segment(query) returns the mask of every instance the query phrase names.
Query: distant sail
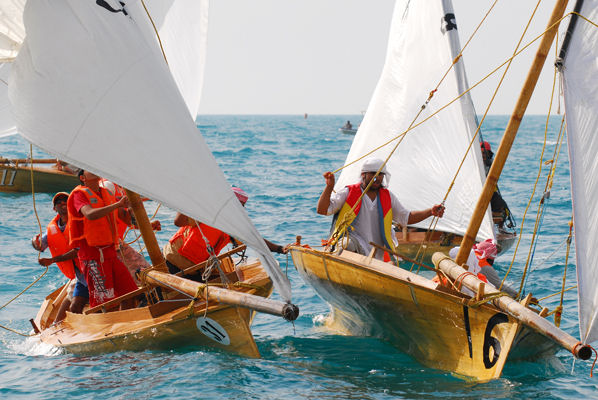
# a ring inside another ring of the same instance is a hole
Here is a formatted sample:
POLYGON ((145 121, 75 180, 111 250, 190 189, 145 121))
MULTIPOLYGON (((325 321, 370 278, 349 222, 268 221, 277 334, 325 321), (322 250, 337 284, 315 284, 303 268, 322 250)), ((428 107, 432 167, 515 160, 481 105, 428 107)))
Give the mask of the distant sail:
MULTIPOLYGON (((585 343, 591 343, 598 340, 598 291, 596 287, 598 280, 598 248, 595 243, 598 236, 598 138, 598 112, 596 111, 598 103, 598 88, 596 81, 598 74, 598 29, 579 17, 567 49, 563 70, 567 131, 571 177, 575 235, 575 241, 579 304, 580 338, 585 343)), ((598 21, 598 2, 585 0, 580 14, 592 21, 598 21)))
POLYGON ((80 166, 234 236, 256 250, 282 298, 290 300, 290 285, 236 197, 190 115, 189 110, 158 48, 146 37, 140 23, 117 1, 96 2, 76 0, 29 0, 26 6, 24 18, 27 35, 13 67, 9 89, 9 95, 20 133, 33 143, 59 158, 80 166))
MULTIPOLYGON (((346 160, 347 164, 405 131, 420 108, 460 51, 456 21, 451 1, 399 1, 395 7, 384 68, 368 108, 346 160)), ((473 105, 469 94, 465 96, 408 134, 389 161, 387 167, 392 176, 389 186, 406 208, 413 210, 419 210, 440 202, 445 195, 477 127, 473 105)), ((464 235, 485 180, 485 176, 478 139, 476 138, 446 202, 446 211, 443 218, 438 221, 437 230, 464 235)), ((422 121, 468 88, 462 58, 447 76, 427 107, 416 122, 422 121)), ((336 186, 337 190, 359 180, 361 161, 343 170, 336 186)), ((489 209, 477 235, 477 241, 494 237, 491 215, 489 209)), ((385 160, 394 145, 389 145, 371 155, 385 160)), ((427 220, 416 225, 426 229, 431 221, 427 220)))

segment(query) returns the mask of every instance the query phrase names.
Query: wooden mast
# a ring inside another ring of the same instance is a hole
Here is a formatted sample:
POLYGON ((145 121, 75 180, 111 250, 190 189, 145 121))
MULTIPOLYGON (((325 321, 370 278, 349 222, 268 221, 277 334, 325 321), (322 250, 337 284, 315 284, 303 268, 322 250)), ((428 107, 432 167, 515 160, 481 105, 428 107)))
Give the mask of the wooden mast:
POLYGON ((455 260, 457 264, 461 265, 465 263, 468 257, 487 209, 510 150, 542 69, 551 46, 558 29, 558 22, 564 13, 568 0, 558 0, 547 25, 550 29, 544 34, 514 110, 512 114, 490 169, 480 196, 466 232, 461 243, 459 251, 455 260))
MULTIPOLYGON (((199 289, 205 285, 176 276, 168 274, 163 255, 160 249, 145 209, 139 195, 132 191, 125 189, 138 226, 155 270, 147 272, 147 276, 154 284, 166 286, 171 285, 190 295, 196 295, 199 289)), ((202 295, 207 296, 209 300, 240 307, 248 308, 257 311, 281 316, 289 321, 293 321, 298 317, 299 311, 298 307, 293 304, 277 301, 222 288, 212 287, 208 290, 204 290, 202 295)))

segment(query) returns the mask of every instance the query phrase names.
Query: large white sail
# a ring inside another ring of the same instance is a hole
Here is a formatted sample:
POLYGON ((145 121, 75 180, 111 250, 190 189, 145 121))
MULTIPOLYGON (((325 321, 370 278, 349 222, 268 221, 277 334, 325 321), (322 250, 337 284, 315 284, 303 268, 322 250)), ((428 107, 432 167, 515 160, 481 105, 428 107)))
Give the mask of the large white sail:
MULTIPOLYGON (((569 152, 574 220, 579 306, 580 337, 585 344, 598 340, 598 293, 596 286, 598 279, 598 248, 595 241, 598 236, 598 149, 598 114, 596 110, 598 103, 598 88, 595 81, 598 76, 598 30, 591 24, 580 18, 574 28, 564 61, 563 71, 568 145, 569 152)), ((598 21, 598 1, 590 1, 586 0, 580 14, 593 21, 598 21)))
MULTIPOLYGON (((144 37, 150 42, 159 45, 155 31, 157 30, 172 74, 193 118, 196 117, 201 97, 206 58, 209 0, 144 0, 147 11, 142 2, 131 2, 128 6, 128 12, 138 22, 140 29, 144 30, 144 37), (145 16, 149 12, 151 19, 145 16)), ((4 0, 0 5, 0 61, 11 62, 17 55, 25 35, 22 17, 25 0, 4 0)), ((8 103, 6 82, 10 65, 0 63, 0 137, 17 131, 12 117, 5 107, 8 103)))
POLYGON ((9 96, 20 133, 33 143, 52 154, 96 173, 232 235, 238 238, 256 250, 283 299, 290 300, 290 285, 231 189, 194 122, 158 47, 152 46, 137 22, 118 1, 95 2, 76 0, 28 0, 24 15, 27 36, 14 63, 9 86, 9 96))
MULTIPOLYGON (((405 131, 426 99, 445 73, 460 50, 457 27, 451 1, 414 1, 398 0, 395 6, 384 69, 347 158, 346 162, 350 163, 405 131)), ((405 207, 412 210, 427 208, 442 201, 476 130, 475 114, 470 97, 466 95, 422 125, 409 132, 386 166, 391 174, 389 189, 394 192, 405 207)), ((446 202, 446 212, 437 225, 438 230, 460 234, 464 234, 485 180, 485 176, 478 142, 476 138, 446 202)), ((462 58, 447 76, 418 121, 422 121, 468 88, 462 58)), ((337 190, 359 180, 361 161, 343 170, 336 186, 337 190)), ((477 240, 495 237, 489 210, 478 232, 477 240)), ((371 155, 385 160, 393 147, 394 142, 371 155)), ((430 221, 423 221, 418 226, 427 228, 430 221)))

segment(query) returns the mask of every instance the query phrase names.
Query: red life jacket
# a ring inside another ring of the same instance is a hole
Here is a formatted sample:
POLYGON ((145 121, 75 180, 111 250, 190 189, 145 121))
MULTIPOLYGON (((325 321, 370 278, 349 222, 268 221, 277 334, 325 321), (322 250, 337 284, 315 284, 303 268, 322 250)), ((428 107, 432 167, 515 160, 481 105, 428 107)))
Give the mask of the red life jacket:
MULTIPOLYGON (((60 215, 56 215, 47 226, 47 238, 48 246, 53 257, 60 256, 73 248, 69 245, 68 230, 68 225, 64 232, 58 227, 58 220, 60 219, 60 215)), ((69 260, 56 263, 63 274, 70 279, 74 279, 76 275, 75 274, 74 266, 73 262, 78 263, 77 259, 69 260)))
POLYGON ((208 259, 210 255, 207 249, 205 241, 201 233, 207 238, 216 255, 230 242, 230 236, 223 232, 217 229, 199 222, 201 230, 196 226, 185 226, 180 228, 170 240, 171 243, 180 238, 183 238, 183 245, 178 249, 178 253, 186 258, 196 264, 200 263, 208 259))
POLYGON ((106 189, 100 187, 100 195, 99 195, 87 187, 78 185, 71 193, 67 201, 68 217, 69 221, 68 226, 70 238, 70 245, 76 248, 76 242, 84 239, 90 247, 102 247, 114 244, 118 244, 118 240, 116 224, 117 216, 117 211, 115 210, 103 217, 95 220, 89 220, 83 216, 79 217, 77 216, 73 201, 73 194, 77 192, 82 192, 88 199, 93 208, 100 208, 112 204, 116 202, 114 195, 106 189))

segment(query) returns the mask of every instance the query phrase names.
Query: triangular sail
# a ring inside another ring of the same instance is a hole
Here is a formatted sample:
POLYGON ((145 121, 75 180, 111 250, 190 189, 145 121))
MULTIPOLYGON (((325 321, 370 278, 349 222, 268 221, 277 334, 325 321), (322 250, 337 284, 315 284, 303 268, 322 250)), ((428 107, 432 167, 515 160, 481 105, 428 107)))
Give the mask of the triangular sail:
MULTIPOLYGON (((354 140, 346 161, 353 161, 405 131, 426 100, 430 91, 435 87, 460 51, 458 34, 451 0, 439 1, 397 1, 392 22, 385 65, 363 121, 354 140)), ((406 208, 413 210, 426 208, 441 201, 446 193, 476 129, 475 113, 470 96, 466 95, 428 121, 410 132, 389 161, 387 167, 392 176, 389 186, 406 208)), ((438 221, 437 229, 441 231, 464 234, 485 180, 485 175, 477 138, 469 153, 446 202, 446 211, 443 218, 438 221)), ((446 77, 431 101, 417 121, 422 121, 468 88, 462 58, 446 77)), ((336 186, 337 190, 344 186, 358 181, 361 161, 343 170, 336 186)), ((491 216, 489 211, 479 230, 478 239, 494 238, 491 216)), ((376 157, 385 159, 394 146, 390 145, 374 153, 376 157)), ((417 226, 427 228, 430 221, 424 221, 417 226)))
POLYGON ((33 143, 57 157, 81 166, 212 226, 216 227, 238 238, 256 250, 283 299, 290 300, 290 285, 231 189, 194 122, 158 47, 151 45, 139 23, 116 1, 96 2, 76 0, 32 0, 27 3, 24 18, 27 35, 13 67, 9 88, 9 96, 20 133, 33 143))
MULTIPOLYGON (((598 72, 598 28, 582 19, 578 19, 566 52, 563 71, 567 131, 570 165, 575 236, 579 306, 580 337, 585 344, 598 340, 598 293, 596 286, 598 279, 598 248, 595 241, 598 236, 598 150, 598 114, 596 110, 598 103, 598 88, 595 83, 598 72)), ((598 1, 585 0, 580 14, 592 21, 598 21, 598 1)))

